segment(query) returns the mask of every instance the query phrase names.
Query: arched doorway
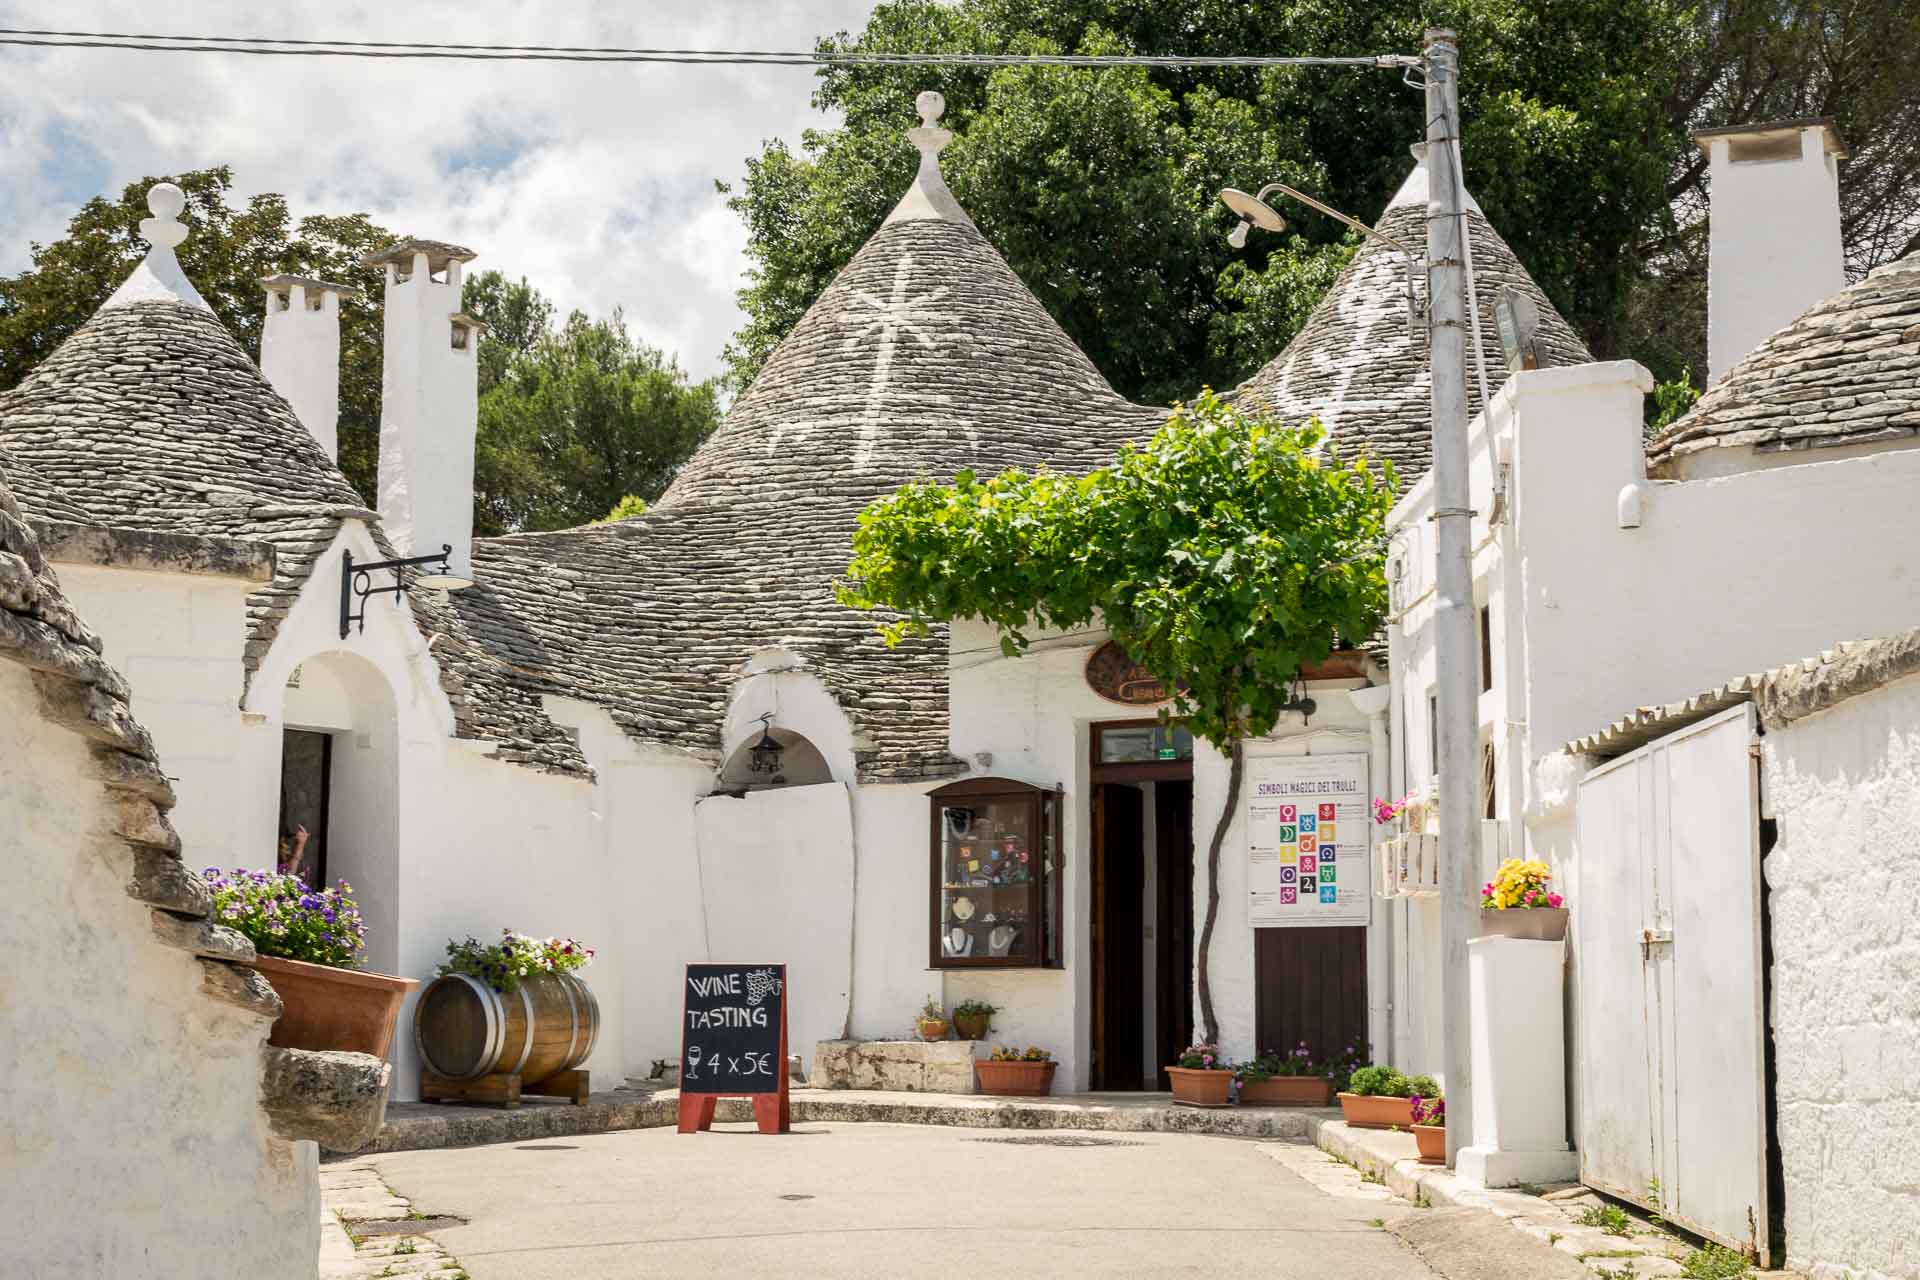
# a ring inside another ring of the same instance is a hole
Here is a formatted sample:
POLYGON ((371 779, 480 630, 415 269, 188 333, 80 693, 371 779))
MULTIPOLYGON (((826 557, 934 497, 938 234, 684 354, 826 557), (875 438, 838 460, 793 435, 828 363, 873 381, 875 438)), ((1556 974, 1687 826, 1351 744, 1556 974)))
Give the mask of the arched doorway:
POLYGON ((306 659, 292 674, 283 693, 281 722, 283 727, 280 833, 284 839, 302 824, 310 831, 303 867, 312 882, 349 882, 367 925, 367 965, 392 973, 398 962, 398 731, 396 698, 380 669, 355 654, 332 650, 306 659))

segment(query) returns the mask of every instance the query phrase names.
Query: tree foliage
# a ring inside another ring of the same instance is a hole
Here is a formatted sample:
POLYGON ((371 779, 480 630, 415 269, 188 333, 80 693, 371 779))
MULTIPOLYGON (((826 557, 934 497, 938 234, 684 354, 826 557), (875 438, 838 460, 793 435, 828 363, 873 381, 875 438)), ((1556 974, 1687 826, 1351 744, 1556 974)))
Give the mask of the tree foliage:
MULTIPOLYGON (((1549 295, 1602 358, 1637 356, 1664 378, 1704 374, 1703 166, 1687 135, 1695 127, 1798 115, 1834 114, 1856 157, 1842 171, 1843 217, 1851 267, 1856 273, 1914 246, 1920 211, 1920 9, 1891 0, 1360 0, 886 0, 859 33, 822 40, 823 49, 858 51, 1349 54, 1417 51, 1424 25, 1451 25, 1462 31, 1464 150, 1474 194, 1549 295)), ((842 123, 806 132, 797 151, 776 140, 750 161, 730 204, 746 221, 752 267, 740 300, 748 317, 728 350, 733 385, 746 386, 772 349, 875 228, 909 181, 918 157, 903 137, 917 90, 941 89, 956 137, 943 166, 956 195, 1030 288, 1124 395, 1151 402, 1237 381, 1280 350, 1352 250, 1340 225, 1306 209, 1289 210, 1290 234, 1258 237, 1240 254, 1224 244, 1231 218, 1214 200, 1219 187, 1285 180, 1361 217, 1375 216, 1409 168, 1408 143, 1424 134, 1420 98, 1392 72, 1345 69, 940 68, 867 66, 823 68, 813 102, 842 123)))
POLYGON ((601 520, 630 499, 649 503, 663 492, 677 470, 714 428, 719 418, 718 388, 712 381, 692 383, 672 357, 631 337, 618 310, 607 320, 593 320, 577 310, 554 328, 552 303, 523 280, 511 283, 495 271, 470 276, 464 291, 464 308, 489 327, 479 349, 481 388, 476 456, 476 533, 487 534, 568 527, 601 520))
POLYGON ((891 640, 933 623, 976 616, 996 626, 1009 656, 1024 650, 1032 627, 1073 628, 1099 623, 1136 662, 1178 692, 1172 712, 1198 736, 1227 751, 1239 739, 1271 731, 1301 665, 1324 659, 1339 640, 1365 638, 1376 628, 1386 600, 1380 553, 1394 484, 1391 468, 1321 455, 1325 437, 1317 423, 1294 427, 1241 414, 1207 391, 1179 409, 1146 446, 1125 446, 1113 465, 1082 477, 1014 470, 986 480, 964 471, 950 484, 914 482, 870 506, 859 519, 841 599, 851 607, 897 611, 883 629, 891 640))
POLYGON ((31 248, 32 267, 17 275, 0 279, 0 391, 14 386, 94 314, 144 257, 147 247, 137 227, 150 214, 145 197, 153 184, 171 180, 187 194, 183 218, 191 232, 176 252, 185 274, 250 356, 257 360, 265 305, 260 280, 278 272, 314 276, 356 286, 360 296, 342 301, 342 361, 339 436, 341 470, 364 496, 375 493, 381 388, 381 271, 360 267, 361 258, 395 238, 364 215, 312 215, 293 221, 284 196, 265 192, 235 206, 231 168, 221 166, 177 174, 145 177, 124 187, 117 198, 94 197, 73 214, 63 239, 31 248))

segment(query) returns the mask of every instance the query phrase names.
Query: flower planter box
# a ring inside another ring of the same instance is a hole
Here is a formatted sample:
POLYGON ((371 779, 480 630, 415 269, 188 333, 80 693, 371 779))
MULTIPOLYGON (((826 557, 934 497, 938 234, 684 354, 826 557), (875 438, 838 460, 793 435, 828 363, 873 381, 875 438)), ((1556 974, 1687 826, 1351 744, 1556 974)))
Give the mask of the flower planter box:
POLYGON ((1353 1127, 1383 1129, 1399 1128, 1408 1129, 1412 1128, 1411 1101, 1404 1097, 1368 1096, 1342 1092, 1338 1095, 1345 1122, 1353 1127))
POLYGON ((1481 935, 1531 940, 1565 941, 1568 923, 1568 908, 1528 907, 1503 909, 1481 908, 1481 935))
POLYGON ((1234 1076, 1230 1070, 1189 1069, 1170 1065, 1166 1069, 1170 1077, 1175 1101, 1204 1106, 1224 1106, 1229 1104, 1234 1076))
POLYGON ((1445 1126, 1411 1125, 1417 1144, 1420 1163, 1430 1165, 1444 1165, 1446 1160, 1446 1131, 1445 1126))
POLYGON ((271 984, 283 1002, 284 1011, 271 1030, 268 1043, 276 1047, 323 1051, 346 1051, 368 1054, 386 1061, 389 1056, 400 1007, 406 995, 420 984, 417 980, 259 955, 252 964, 271 984))
POLYGON ((1276 1076, 1263 1080, 1243 1080, 1240 1092, 1240 1105, 1269 1106, 1303 1106, 1324 1107, 1331 1104, 1332 1094, 1330 1081, 1318 1076, 1276 1076))
POLYGON ((992 1060, 979 1060, 974 1063, 978 1093, 999 1096, 1045 1096, 1050 1094, 1057 1065, 1056 1061, 992 1060))

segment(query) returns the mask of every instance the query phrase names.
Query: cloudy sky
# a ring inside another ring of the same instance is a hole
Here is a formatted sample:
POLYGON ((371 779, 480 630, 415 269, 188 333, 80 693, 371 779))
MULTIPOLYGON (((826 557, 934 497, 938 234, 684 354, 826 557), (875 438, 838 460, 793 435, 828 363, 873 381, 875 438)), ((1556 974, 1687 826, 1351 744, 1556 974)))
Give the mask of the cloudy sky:
MULTIPOLYGON (((736 181, 765 138, 798 139, 801 129, 824 119, 808 108, 813 72, 805 68, 447 62, 0 48, 0 273, 26 267, 30 241, 56 239, 77 204, 146 174, 231 164, 241 194, 284 192, 296 213, 365 211, 394 229, 472 245, 484 266, 526 276, 566 306, 601 314, 621 305, 636 333, 678 355, 695 377, 717 372, 721 348, 736 325, 744 231, 714 190, 714 180, 736 181)), ((692 48, 808 49, 817 35, 861 27, 872 0, 626 0, 622 4, 579 0, 426 0, 258 5, 197 0, 0 0, 0 27, 272 37, 692 48)))

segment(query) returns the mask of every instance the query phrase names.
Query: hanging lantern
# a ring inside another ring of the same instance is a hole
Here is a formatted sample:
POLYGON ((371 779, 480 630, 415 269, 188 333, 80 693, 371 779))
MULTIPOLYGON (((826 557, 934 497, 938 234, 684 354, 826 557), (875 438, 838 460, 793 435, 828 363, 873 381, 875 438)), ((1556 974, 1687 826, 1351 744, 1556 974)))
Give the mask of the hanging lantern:
POLYGON ((775 775, 780 771, 783 748, 781 744, 770 736, 770 715, 762 717, 763 729, 761 738, 749 749, 749 768, 754 774, 775 775))

